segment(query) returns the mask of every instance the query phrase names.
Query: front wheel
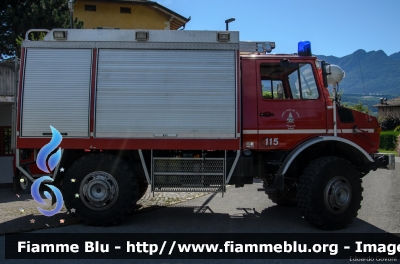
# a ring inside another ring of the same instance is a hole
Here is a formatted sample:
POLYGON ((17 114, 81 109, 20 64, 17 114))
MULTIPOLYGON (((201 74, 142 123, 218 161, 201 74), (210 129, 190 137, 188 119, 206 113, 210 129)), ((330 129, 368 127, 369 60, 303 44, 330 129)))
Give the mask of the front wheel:
POLYGON ((65 177, 63 186, 65 206, 71 213, 79 218, 84 223, 90 225, 109 225, 116 224, 126 216, 129 212, 130 204, 137 202, 139 193, 137 180, 134 176, 130 166, 124 160, 109 154, 100 153, 102 154, 90 154, 79 159, 68 169, 65 177))
POLYGON ((318 228, 331 230, 344 228, 357 216, 358 211, 361 207, 362 195, 363 190, 359 173, 349 162, 341 158, 335 157, 322 157, 313 161, 307 166, 299 180, 297 196, 298 206, 302 214, 307 221, 318 228))

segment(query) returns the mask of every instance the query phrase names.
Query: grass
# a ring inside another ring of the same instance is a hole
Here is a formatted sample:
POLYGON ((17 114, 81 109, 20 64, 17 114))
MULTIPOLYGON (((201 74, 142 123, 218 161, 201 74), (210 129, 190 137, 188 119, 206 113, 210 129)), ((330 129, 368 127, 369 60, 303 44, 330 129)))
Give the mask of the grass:
POLYGON ((399 156, 397 152, 393 150, 389 150, 379 149, 379 152, 382 153, 388 153, 396 155, 394 156, 399 156))

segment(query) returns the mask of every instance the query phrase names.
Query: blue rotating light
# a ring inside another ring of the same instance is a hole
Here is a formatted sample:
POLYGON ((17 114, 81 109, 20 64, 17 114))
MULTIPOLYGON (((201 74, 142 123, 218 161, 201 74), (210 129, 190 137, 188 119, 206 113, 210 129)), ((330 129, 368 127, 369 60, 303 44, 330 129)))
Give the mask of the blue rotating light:
POLYGON ((311 47, 311 42, 309 41, 302 41, 298 43, 298 55, 301 56, 312 56, 311 47))

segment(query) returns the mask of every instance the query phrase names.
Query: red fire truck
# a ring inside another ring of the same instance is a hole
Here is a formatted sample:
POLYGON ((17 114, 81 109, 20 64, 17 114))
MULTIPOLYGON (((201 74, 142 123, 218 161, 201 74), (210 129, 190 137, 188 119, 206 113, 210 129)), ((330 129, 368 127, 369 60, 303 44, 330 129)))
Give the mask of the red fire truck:
POLYGON ((340 229, 350 223, 357 215, 362 198, 362 178, 371 171, 379 168, 394 169, 394 156, 378 154, 380 127, 375 117, 340 106, 339 101, 331 98, 327 85, 332 83, 336 99, 336 86, 344 74, 340 69, 312 56, 310 42, 300 42, 298 54, 269 54, 275 46, 275 42, 241 42, 237 31, 198 31, 53 29, 40 41, 24 41, 22 50, 16 126, 16 179, 24 178, 34 182, 35 178, 28 170, 30 163, 20 161, 30 150, 36 160, 37 152, 49 142, 52 136, 50 126, 56 128, 62 136, 60 161, 52 173, 53 183, 62 190, 66 208, 86 224, 107 225, 119 222, 135 205, 151 184, 151 192, 179 191, 225 192, 227 184, 239 187, 253 183, 254 178, 263 179, 266 194, 277 205, 297 205, 305 219, 316 227, 326 229, 340 229))

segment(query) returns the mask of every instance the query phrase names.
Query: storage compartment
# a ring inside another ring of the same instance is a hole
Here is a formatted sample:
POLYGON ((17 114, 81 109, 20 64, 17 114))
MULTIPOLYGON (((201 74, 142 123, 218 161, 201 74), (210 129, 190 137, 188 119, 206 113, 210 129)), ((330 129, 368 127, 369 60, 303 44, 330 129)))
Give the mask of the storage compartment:
POLYGON ((30 48, 26 50, 26 62, 23 81, 22 108, 22 124, 21 137, 51 137, 51 132, 50 125, 56 128, 65 137, 89 137, 89 111, 92 55, 92 49, 63 49, 41 48, 30 48))
POLYGON ((132 138, 162 138, 166 139, 183 138, 191 138, 232 139, 236 138, 237 123, 236 96, 236 54, 234 50, 139 50, 117 49, 100 49, 99 54, 97 84, 97 95, 95 137, 132 138))

